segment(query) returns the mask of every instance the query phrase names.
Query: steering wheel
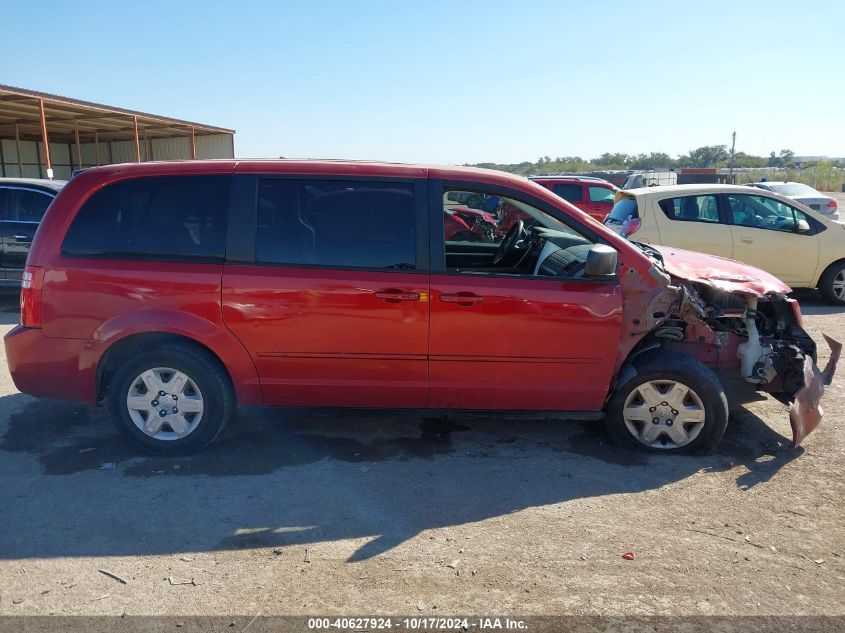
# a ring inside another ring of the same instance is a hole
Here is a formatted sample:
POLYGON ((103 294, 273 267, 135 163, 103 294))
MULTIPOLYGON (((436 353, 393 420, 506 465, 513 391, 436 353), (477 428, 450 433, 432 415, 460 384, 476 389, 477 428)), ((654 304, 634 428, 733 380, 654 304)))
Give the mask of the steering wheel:
POLYGON ((516 246, 523 236, 525 231, 523 220, 520 219, 509 229, 499 246, 493 261, 493 266, 500 266, 511 257, 516 246))

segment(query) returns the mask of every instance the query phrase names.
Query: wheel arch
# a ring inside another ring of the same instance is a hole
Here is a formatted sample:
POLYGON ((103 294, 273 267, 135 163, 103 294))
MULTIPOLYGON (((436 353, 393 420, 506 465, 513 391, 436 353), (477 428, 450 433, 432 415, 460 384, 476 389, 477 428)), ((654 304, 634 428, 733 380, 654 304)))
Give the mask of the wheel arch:
POLYGON ((128 313, 115 318, 104 324, 94 332, 93 339, 101 343, 104 350, 97 362, 95 377, 96 400, 101 401, 105 395, 110 375, 119 362, 128 358, 147 347, 169 342, 183 342, 204 350, 219 362, 231 381, 238 404, 252 406, 261 405, 263 401, 257 369, 251 357, 239 340, 222 325, 182 312, 156 311, 147 310, 128 313))
POLYGON ((837 265, 841 265, 845 264, 845 258, 840 258, 831 262, 825 267, 820 267, 820 272, 818 276, 813 285, 814 288, 819 288, 823 278, 828 271, 833 267, 837 265))
POLYGON ((625 384, 636 372, 633 365, 636 358, 646 353, 663 348, 660 341, 650 334, 642 338, 630 352, 621 365, 619 370, 614 377, 607 394, 603 406, 605 407, 621 385, 625 384))

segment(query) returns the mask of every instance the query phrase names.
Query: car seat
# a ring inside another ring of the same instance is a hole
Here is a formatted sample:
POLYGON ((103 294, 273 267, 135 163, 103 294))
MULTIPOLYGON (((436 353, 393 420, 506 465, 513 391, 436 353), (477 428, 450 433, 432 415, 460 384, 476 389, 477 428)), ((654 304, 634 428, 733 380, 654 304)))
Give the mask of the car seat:
POLYGON ((259 198, 259 217, 262 221, 258 237, 259 253, 272 253, 271 261, 294 263, 312 263, 316 246, 316 235, 314 227, 303 218, 299 187, 288 183, 263 185, 259 198))
POLYGON ((699 220, 699 207, 697 197, 682 198, 680 219, 687 220, 699 220))

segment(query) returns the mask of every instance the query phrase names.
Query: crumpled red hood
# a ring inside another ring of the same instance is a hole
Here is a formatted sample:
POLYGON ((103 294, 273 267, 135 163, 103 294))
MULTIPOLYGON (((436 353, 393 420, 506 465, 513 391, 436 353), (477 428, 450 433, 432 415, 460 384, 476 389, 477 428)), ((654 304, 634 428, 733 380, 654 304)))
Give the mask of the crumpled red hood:
POLYGON ((660 252, 663 257, 666 272, 675 277, 688 281, 704 283, 724 291, 761 296, 771 292, 783 294, 791 293, 791 288, 772 275, 760 269, 731 259, 677 248, 650 244, 649 246, 660 252))

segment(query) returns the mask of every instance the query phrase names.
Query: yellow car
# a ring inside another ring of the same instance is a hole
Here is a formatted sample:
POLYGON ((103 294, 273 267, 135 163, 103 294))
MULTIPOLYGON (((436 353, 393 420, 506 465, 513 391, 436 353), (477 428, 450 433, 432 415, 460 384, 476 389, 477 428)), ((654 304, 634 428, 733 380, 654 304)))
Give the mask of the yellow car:
POLYGON ((827 300, 836 305, 845 305, 845 225, 824 216, 795 201, 775 193, 745 186, 706 184, 661 186, 624 190, 617 193, 616 203, 604 222, 606 226, 636 242, 677 247, 725 257, 747 263, 771 273, 793 288, 817 288, 827 300))

